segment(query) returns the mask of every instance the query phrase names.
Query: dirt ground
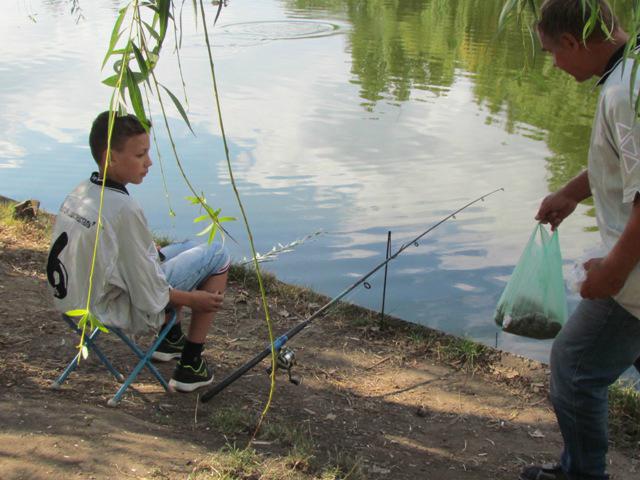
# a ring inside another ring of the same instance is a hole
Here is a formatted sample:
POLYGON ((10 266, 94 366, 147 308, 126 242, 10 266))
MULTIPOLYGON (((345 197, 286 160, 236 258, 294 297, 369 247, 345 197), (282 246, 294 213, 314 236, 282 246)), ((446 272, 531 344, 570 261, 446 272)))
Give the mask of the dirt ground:
MULTIPOLYGON (((556 459, 562 442, 547 397, 547 372, 545 365, 499 352, 484 351, 473 367, 450 359, 447 336, 399 322, 382 331, 361 309, 342 308, 336 314, 320 320, 290 343, 297 350, 299 386, 288 383, 284 374, 278 376, 277 388, 266 425, 271 436, 259 436, 253 447, 262 461, 288 463, 287 470, 303 478, 430 479, 440 480, 515 479, 522 465, 556 459), (287 431, 304 435, 307 448, 304 460, 291 464, 289 453, 297 442, 287 431), (344 475, 328 476, 325 466, 339 466, 344 475)), ((42 234, 18 234, 11 226, 0 226, 0 475, 1 479, 214 478, 267 479, 260 473, 224 473, 209 460, 218 453, 247 445, 257 416, 267 401, 269 386, 266 361, 206 404, 198 403, 198 394, 168 394, 144 371, 116 409, 105 405, 119 385, 91 355, 58 392, 49 388, 74 353, 77 339, 52 309, 44 271, 48 239, 42 234)), ((220 379, 265 347, 267 337, 256 294, 238 277, 230 283, 225 306, 218 317, 205 353, 220 379)), ((294 288, 279 286, 270 297, 276 333, 284 332, 318 307, 320 300, 294 288)), ((609 468, 615 480, 640 479, 640 449, 623 450, 612 443, 609 468)), ((104 335, 102 344, 118 366, 126 370, 135 362, 112 335, 104 335)), ((167 377, 171 375, 173 364, 158 365, 167 377)))

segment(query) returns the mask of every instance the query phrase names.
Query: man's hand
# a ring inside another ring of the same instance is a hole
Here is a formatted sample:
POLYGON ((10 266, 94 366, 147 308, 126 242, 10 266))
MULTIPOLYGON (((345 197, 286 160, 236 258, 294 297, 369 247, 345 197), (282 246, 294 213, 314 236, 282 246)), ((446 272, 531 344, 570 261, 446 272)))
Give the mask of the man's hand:
POLYGON ((536 215, 535 219, 544 224, 550 224, 553 231, 557 228, 563 220, 571 214, 576 209, 578 202, 561 190, 547 196, 542 202, 536 215))
POLYGON ((224 299, 224 294, 219 292, 213 293, 203 290, 195 290, 190 293, 190 300, 189 305, 193 311, 206 312, 215 312, 221 307, 224 299))
POLYGON ((578 203, 591 196, 589 181, 587 171, 583 171, 566 184, 563 188, 556 192, 547 196, 542 202, 536 215, 535 219, 544 224, 551 224, 552 230, 555 230, 565 218, 569 216, 575 210, 578 203))
POLYGON ((592 299, 603 298, 607 298, 617 294, 622 288, 625 282, 625 278, 608 265, 606 258, 593 258, 584 263, 583 266, 586 272, 586 278, 581 287, 580 294, 583 298, 592 299))

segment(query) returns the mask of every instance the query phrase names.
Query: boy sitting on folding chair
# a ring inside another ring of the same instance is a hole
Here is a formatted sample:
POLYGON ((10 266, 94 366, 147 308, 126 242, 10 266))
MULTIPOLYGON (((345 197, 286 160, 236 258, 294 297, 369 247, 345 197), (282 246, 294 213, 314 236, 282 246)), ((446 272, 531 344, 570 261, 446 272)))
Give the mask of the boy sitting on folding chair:
POLYGON ((207 333, 216 312, 222 305, 230 259, 226 250, 219 242, 209 245, 190 242, 169 245, 161 250, 157 249, 140 205, 130 196, 126 187, 128 183, 141 184, 152 163, 149 154, 149 134, 134 115, 116 116, 112 132, 110 161, 106 166, 109 112, 102 112, 93 123, 89 139, 91 152, 100 170, 74 189, 64 200, 56 220, 47 267, 47 275, 54 292, 56 308, 62 312, 82 308, 86 305, 104 173, 106 173, 100 235, 92 282, 91 312, 107 326, 115 326, 129 333, 159 332, 169 317, 165 312, 172 307, 179 313, 183 305, 192 308, 192 319, 185 339, 179 322, 174 325, 153 355, 154 360, 164 361, 179 358, 169 385, 178 391, 189 392, 213 382, 213 374, 201 354, 207 333))

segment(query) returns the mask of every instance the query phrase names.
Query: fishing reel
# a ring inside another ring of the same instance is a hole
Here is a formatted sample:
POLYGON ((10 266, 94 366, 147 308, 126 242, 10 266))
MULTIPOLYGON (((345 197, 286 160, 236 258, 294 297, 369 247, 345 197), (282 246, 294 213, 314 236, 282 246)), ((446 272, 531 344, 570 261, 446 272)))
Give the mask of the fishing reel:
MULTIPOLYGON (((292 374, 292 369, 296 363, 295 353, 294 350, 287 347, 282 347, 279 351, 276 360, 276 370, 286 370, 288 375, 289 382, 295 385, 299 385, 300 381, 299 377, 294 377, 292 374)), ((272 371, 272 367, 267 368, 267 374, 271 375, 272 371)))

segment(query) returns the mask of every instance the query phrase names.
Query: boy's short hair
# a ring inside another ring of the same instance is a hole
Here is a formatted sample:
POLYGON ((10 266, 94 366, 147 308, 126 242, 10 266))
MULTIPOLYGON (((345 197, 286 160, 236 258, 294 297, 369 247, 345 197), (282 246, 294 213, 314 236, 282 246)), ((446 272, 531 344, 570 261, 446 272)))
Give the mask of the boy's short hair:
MULTIPOLYGON (((116 114, 112 133, 111 144, 112 149, 120 150, 128 138, 148 132, 136 116, 130 114, 126 115, 120 115, 116 114)), ((104 111, 97 116, 92 125, 89 137, 89 142, 92 155, 97 164, 100 165, 103 153, 107 149, 108 139, 108 131, 110 111, 104 111)))
MULTIPOLYGON (((541 17, 538 23, 538 29, 553 40, 558 40, 563 33, 569 33, 577 39, 582 40, 585 26, 593 11, 588 1, 582 0, 545 0, 541 7, 541 17)), ((603 40, 619 28, 619 22, 606 0, 596 0, 599 8, 599 13, 597 22, 587 39, 603 40)))

